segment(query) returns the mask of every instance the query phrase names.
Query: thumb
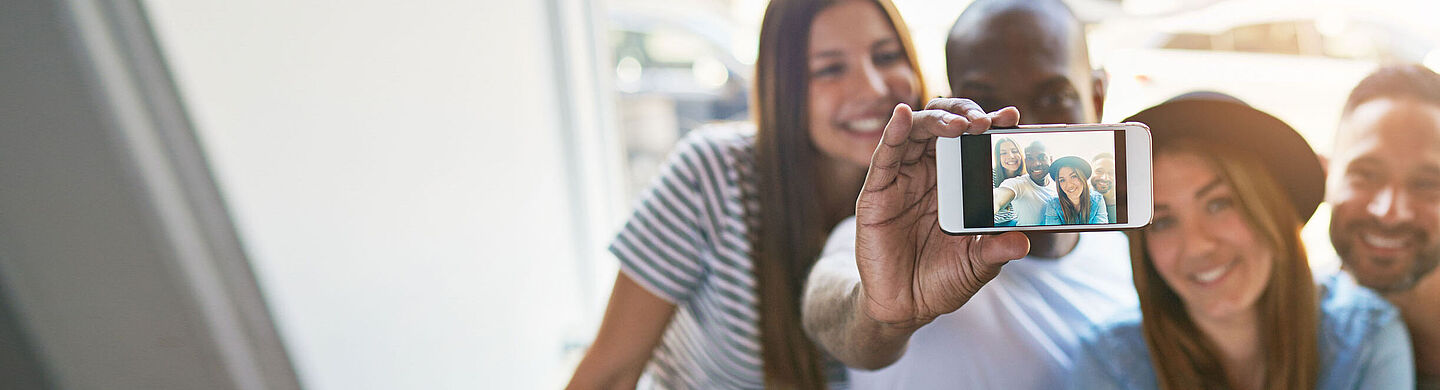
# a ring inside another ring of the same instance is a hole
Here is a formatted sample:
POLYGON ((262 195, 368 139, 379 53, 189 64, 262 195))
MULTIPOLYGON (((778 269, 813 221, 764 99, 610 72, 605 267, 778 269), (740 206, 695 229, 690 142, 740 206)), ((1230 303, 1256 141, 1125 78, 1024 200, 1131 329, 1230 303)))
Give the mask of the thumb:
POLYGON ((980 264, 995 265, 1001 265, 1006 262, 1024 257, 1029 252, 1030 244, 1027 236, 1019 232, 1008 232, 1003 234, 990 236, 980 236, 972 246, 974 248, 972 254, 977 255, 976 259, 980 264))
POLYGON ((903 145, 905 141, 909 138, 909 131, 912 126, 913 119, 912 115, 913 111, 909 105, 904 103, 899 103, 892 111, 892 116, 883 130, 882 140, 884 145, 897 146, 903 145))
POLYGON ((905 153, 902 147, 907 144, 912 123, 912 112, 910 106, 900 102, 893 110, 891 119, 884 128, 881 141, 872 155, 872 160, 863 187, 864 191, 875 191, 888 187, 898 176, 898 170, 905 153))

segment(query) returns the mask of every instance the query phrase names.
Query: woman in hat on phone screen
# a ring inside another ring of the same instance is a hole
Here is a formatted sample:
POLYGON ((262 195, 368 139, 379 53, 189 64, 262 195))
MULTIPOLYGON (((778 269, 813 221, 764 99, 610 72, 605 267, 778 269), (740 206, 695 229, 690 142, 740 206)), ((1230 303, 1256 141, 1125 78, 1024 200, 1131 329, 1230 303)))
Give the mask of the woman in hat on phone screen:
POLYGON ((1110 222, 1103 196, 1090 190, 1089 182, 1092 172, 1090 164, 1080 157, 1067 156, 1055 160, 1049 167, 1049 175, 1056 184, 1058 189, 1056 198, 1049 199, 1045 204, 1044 225, 1077 224, 1102 224, 1110 222))

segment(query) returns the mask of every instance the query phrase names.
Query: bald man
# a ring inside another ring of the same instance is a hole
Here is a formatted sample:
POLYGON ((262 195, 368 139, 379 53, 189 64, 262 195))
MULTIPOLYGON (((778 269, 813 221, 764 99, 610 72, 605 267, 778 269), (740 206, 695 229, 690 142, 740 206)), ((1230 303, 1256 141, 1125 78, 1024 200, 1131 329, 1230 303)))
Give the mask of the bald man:
MULTIPOLYGON (((801 305, 805 329, 822 348, 851 367, 850 384, 855 388, 1062 389, 1077 349, 1078 333, 1118 310, 1138 304, 1129 270, 1127 242, 1121 233, 1029 234, 1030 256, 1007 263, 991 280, 957 271, 950 279, 901 277, 877 274, 873 267, 859 268, 856 262, 869 264, 895 261, 870 248, 885 246, 867 242, 856 250, 857 227, 853 218, 837 226, 808 279, 801 305), (915 296, 914 318, 898 322, 881 322, 871 315, 879 305, 866 294, 915 296)), ((1024 1, 979 0, 966 9, 957 21, 947 42, 947 72, 954 95, 971 98, 987 110, 1013 105, 1020 110, 1022 123, 1088 123, 1098 121, 1104 96, 1104 79, 1090 67, 1081 24, 1066 6, 1054 0, 1024 1)), ((865 237, 885 237, 864 230, 882 227, 859 226, 865 237)), ((916 262, 950 260, 917 258, 916 262)))

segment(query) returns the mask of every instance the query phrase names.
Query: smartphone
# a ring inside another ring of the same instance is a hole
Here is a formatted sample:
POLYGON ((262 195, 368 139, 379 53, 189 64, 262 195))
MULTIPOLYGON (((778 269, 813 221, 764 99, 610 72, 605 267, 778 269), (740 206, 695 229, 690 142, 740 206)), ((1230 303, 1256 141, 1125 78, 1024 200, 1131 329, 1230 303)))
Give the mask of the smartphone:
POLYGON ((1133 229, 1149 225, 1154 212, 1152 188, 1152 148, 1149 128, 1141 123, 1050 125, 1026 125, 1011 129, 993 129, 983 134, 938 139, 936 145, 938 216, 940 227, 949 234, 974 234, 1013 231, 1088 231, 1133 229))

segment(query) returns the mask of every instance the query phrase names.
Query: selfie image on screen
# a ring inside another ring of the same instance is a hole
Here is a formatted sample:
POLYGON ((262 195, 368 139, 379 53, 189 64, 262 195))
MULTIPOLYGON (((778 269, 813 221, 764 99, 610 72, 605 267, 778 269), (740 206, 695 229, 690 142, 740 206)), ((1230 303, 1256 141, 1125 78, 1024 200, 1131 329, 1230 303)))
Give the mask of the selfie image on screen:
POLYGON ((990 137, 991 167, 993 174, 990 202, 993 213, 993 226, 1028 226, 1106 224, 1123 223, 1121 213, 1117 209, 1117 202, 1116 131, 1083 131, 1081 132, 1014 134, 995 135, 990 137))

